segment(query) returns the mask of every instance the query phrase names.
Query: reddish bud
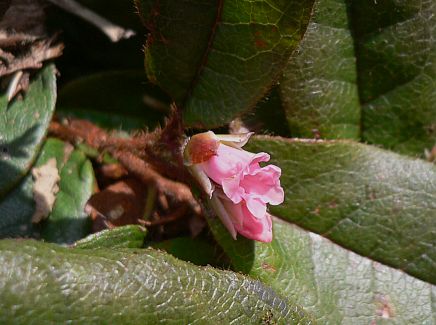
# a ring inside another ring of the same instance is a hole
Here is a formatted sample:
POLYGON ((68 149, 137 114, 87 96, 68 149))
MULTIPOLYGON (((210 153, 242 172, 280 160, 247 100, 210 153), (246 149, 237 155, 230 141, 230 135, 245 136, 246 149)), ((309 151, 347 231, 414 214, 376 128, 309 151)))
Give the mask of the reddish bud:
POLYGON ((217 154, 217 152, 220 142, 212 131, 203 133, 197 134, 191 137, 185 149, 185 158, 189 163, 194 164, 198 164, 206 161, 217 154))

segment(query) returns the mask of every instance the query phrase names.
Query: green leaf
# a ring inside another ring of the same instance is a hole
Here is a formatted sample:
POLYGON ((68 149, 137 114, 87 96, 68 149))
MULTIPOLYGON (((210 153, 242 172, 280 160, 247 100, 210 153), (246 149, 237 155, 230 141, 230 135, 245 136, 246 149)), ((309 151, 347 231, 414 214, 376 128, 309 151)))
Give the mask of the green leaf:
POLYGON ((250 2, 241 0, 189 1, 168 1, 136 0, 140 14, 145 24, 150 31, 145 50, 146 69, 150 79, 155 81, 173 97, 176 103, 184 107, 184 118, 187 126, 209 127, 223 125, 239 114, 253 107, 260 98, 267 92, 279 75, 291 53, 296 47, 306 28, 314 0, 258 1, 250 2))
POLYGON ((28 237, 34 235, 34 228, 31 220, 35 209, 32 191, 33 187, 32 175, 28 175, 7 194, 0 199, 0 239, 15 237, 28 237))
POLYGON ((126 70, 128 71, 113 71, 95 74, 74 80, 64 86, 60 91, 57 105, 60 116, 72 116, 90 120, 102 127, 111 128, 120 128, 127 130, 143 128, 145 126, 152 128, 163 122, 163 118, 165 114, 169 109, 169 105, 168 98, 157 87, 152 85, 148 82, 144 72, 126 70))
POLYGON ((434 299, 436 298, 436 287, 396 270, 342 248, 326 239, 276 218, 273 218, 273 226, 274 240, 269 244, 252 241, 241 237, 234 241, 217 218, 208 220, 217 239, 231 259, 234 269, 244 273, 269 285, 277 292, 295 301, 313 314, 320 324, 433 324, 435 313, 434 299))
POLYGON ((355 252, 404 271, 431 283, 436 283, 434 275, 436 271, 436 225, 435 221, 436 201, 436 166, 430 163, 405 157, 369 146, 348 141, 323 141, 291 140, 264 137, 253 140, 247 147, 252 152, 266 151, 271 154, 272 162, 282 168, 281 182, 285 192, 285 201, 282 205, 271 207, 272 213, 322 235, 355 252))
POLYGON ((85 238, 78 241, 74 244, 74 248, 87 249, 110 248, 114 249, 125 248, 140 248, 143 246, 145 237, 148 234, 146 229, 136 225, 126 225, 128 226, 119 227, 111 229, 107 229, 94 234, 90 235, 85 238))
POLYGON ((360 127, 361 109, 356 81, 357 77, 353 38, 349 27, 347 7, 346 1, 328 0, 316 0, 314 8, 314 13, 309 24, 305 35, 297 51, 293 53, 285 70, 280 85, 281 96, 291 131, 292 137, 300 137, 313 138, 314 132, 318 132, 322 138, 343 138, 360 139, 360 127))
POLYGON ((436 35, 435 2, 426 0, 410 1, 403 2, 385 1, 381 3, 354 1, 351 6, 352 24, 355 35, 360 94, 362 104, 363 126, 363 139, 371 143, 380 144, 386 147, 403 153, 418 154, 422 155, 425 148, 430 148, 436 143, 436 66, 436 35))
MULTIPOLYGON (((5 196, 0 199, 0 238, 15 237, 36 237, 39 229, 32 224, 32 216, 35 210, 35 205, 33 197, 33 188, 34 184, 31 173, 27 173, 29 174, 10 192, 5 196)), ((59 169, 63 166, 66 152, 66 144, 60 140, 54 139, 48 139, 44 144, 33 167, 39 167, 47 162, 51 158, 57 159, 57 168, 59 169)))
POLYGON ((290 135, 290 130, 279 93, 279 86, 274 86, 268 95, 256 104, 256 106, 250 114, 245 114, 242 118, 244 125, 251 131, 261 134, 288 136, 290 135))
POLYGON ((422 156, 425 148, 431 148, 436 141, 435 127, 436 123, 436 71, 434 67, 436 60, 436 49, 434 39, 436 35, 435 4, 431 1, 358 1, 316 0, 315 11, 305 36, 299 48, 290 59, 290 64, 286 67, 280 88, 283 101, 286 108, 292 136, 303 137, 312 137, 312 130, 318 130, 322 138, 345 138, 360 139, 403 153, 422 156))
POLYGON ((188 261, 198 265, 216 265, 222 263, 223 258, 221 249, 215 245, 204 239, 187 237, 180 237, 155 243, 151 243, 150 247, 163 250, 181 260, 188 261))
POLYGON ((228 271, 222 271, 209 267, 200 267, 180 261, 169 255, 149 249, 141 250, 88 250, 70 249, 38 242, 5 240, 0 242, 0 307, 0 323, 63 323, 68 321, 81 324, 98 323, 131 324, 147 323, 182 324, 194 323, 203 324, 227 324, 232 322, 242 324, 312 324, 310 316, 299 307, 278 296, 270 289, 261 283, 228 271))
POLYGON ((54 138, 48 138, 43 145, 40 152, 37 160, 34 165, 34 167, 39 167, 47 163, 49 159, 54 158, 56 159, 56 165, 59 170, 63 167, 65 163, 68 158, 70 149, 73 149, 72 145, 70 145, 58 139, 54 138))
POLYGON ((51 213, 48 218, 44 223, 41 233, 42 237, 47 241, 63 244, 71 244, 89 234, 91 225, 89 216, 84 210, 86 203, 93 192, 95 182, 93 168, 91 163, 81 151, 75 149, 71 154, 68 160, 60 171, 60 176, 59 191, 56 196, 56 200, 51 213))
POLYGON ((6 94, 0 95, 0 174, 8 177, 0 177, 0 197, 6 193, 25 176, 37 155, 42 141, 47 131, 48 126, 54 111, 56 96, 56 88, 55 67, 52 65, 47 65, 36 74, 32 79, 28 90, 25 94, 23 99, 16 98, 8 104, 6 94))

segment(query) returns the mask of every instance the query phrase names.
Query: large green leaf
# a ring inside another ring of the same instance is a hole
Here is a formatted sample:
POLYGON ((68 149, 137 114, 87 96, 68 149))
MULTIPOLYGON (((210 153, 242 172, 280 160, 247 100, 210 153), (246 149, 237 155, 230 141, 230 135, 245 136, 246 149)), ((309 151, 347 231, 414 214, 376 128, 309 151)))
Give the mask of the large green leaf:
POLYGON ((308 232, 279 219, 273 218, 274 240, 269 244, 251 241, 241 237, 234 241, 217 218, 208 220, 215 235, 229 256, 236 271, 240 271, 271 286, 275 291, 294 300, 314 315, 316 320, 321 324, 433 324, 436 311, 434 304, 436 296, 436 287, 396 270, 355 254, 334 244, 321 236, 308 232))
POLYGON ((74 80, 62 87, 59 93, 57 105, 60 116, 71 116, 88 119, 98 124, 99 126, 109 128, 121 128, 126 130, 143 128, 146 126, 153 128, 158 124, 163 122, 163 117, 169 110, 169 99, 155 86, 151 85, 143 71, 128 71, 113 71, 95 74, 74 80))
POLYGON ((14 237, 26 237, 34 235, 34 228, 31 221, 35 208, 32 192, 33 184, 32 176, 28 175, 6 195, 0 199, 0 239, 14 237))
POLYGON ((91 226, 91 221, 88 214, 84 211, 86 203, 93 192, 95 184, 93 168, 91 163, 87 158, 84 153, 79 150, 75 150, 71 154, 68 160, 59 172, 60 176, 59 191, 56 196, 56 200, 48 219, 44 222, 41 234, 45 240, 62 244, 71 244, 89 234, 91 226))
POLYGON ((292 136, 312 137, 312 130, 317 129, 321 136, 327 138, 352 138, 357 139, 362 135, 364 140, 402 153, 422 155, 425 148, 431 148, 436 141, 435 125, 436 121, 436 46, 434 41, 436 34, 435 3, 428 0, 380 1, 316 0, 315 12, 300 47, 290 59, 290 64, 286 67, 281 85, 281 93, 288 115, 292 136))
POLYGON ((56 195, 56 200, 48 220, 42 222, 42 229, 32 223, 32 216, 35 211, 35 205, 33 191, 34 183, 30 172, 23 181, 4 197, 0 201, 0 238, 37 236, 41 230, 44 239, 61 243, 70 243, 85 236, 90 232, 88 215, 83 211, 86 202, 94 189, 94 176, 92 166, 89 160, 78 149, 71 154, 71 146, 57 139, 49 138, 44 144, 33 167, 39 167, 47 163, 49 159, 55 158, 58 171, 61 178, 59 185, 60 190, 56 195))
POLYGON ((276 85, 262 100, 258 102, 256 106, 250 114, 245 114, 241 119, 248 129, 254 132, 262 134, 285 136, 290 136, 290 130, 279 92, 279 87, 276 85))
POLYGON ((89 250, 69 249, 39 242, 25 241, 2 240, 0 246, 0 323, 58 323, 71 322, 81 324, 97 323, 134 324, 144 323, 151 324, 186 324, 190 323, 205 324, 226 324, 230 323, 249 324, 271 324, 275 323, 298 324, 311 324, 311 318, 301 308, 278 296, 275 292, 259 282, 231 272, 214 269, 210 267, 200 267, 180 261, 169 255, 149 249, 143 250, 89 250))
POLYGON ((346 0, 316 0, 314 9, 314 13, 308 26, 307 31, 298 49, 291 57, 280 84, 281 97, 285 107, 292 136, 312 138, 314 132, 318 132, 322 138, 345 138, 360 139, 360 121, 361 109, 356 81, 357 77, 353 38, 349 26, 346 0))
MULTIPOLYGON (((0 238, 15 237, 21 237, 36 236, 38 229, 32 223, 32 216, 35 210, 35 205, 33 195, 34 182, 30 172, 26 177, 6 195, 0 199, 0 238)), ((58 171, 63 166, 66 152, 66 143, 56 139, 48 139, 44 144, 40 151, 38 158, 32 167, 39 167, 47 163, 50 158, 56 158, 58 171)))
POLYGON ((373 147, 348 141, 324 141, 286 140, 279 138, 260 137, 250 143, 248 147, 252 152, 265 151, 271 154, 273 163, 282 168, 281 182, 285 190, 285 204, 270 208, 274 214, 324 236, 358 253, 407 272, 429 282, 436 283, 436 235, 436 166, 430 163, 405 157, 373 147))
POLYGON ((170 239, 163 241, 149 244, 150 247, 163 250, 181 260, 191 262, 197 265, 214 265, 214 266, 226 264, 224 254, 218 245, 202 238, 178 237, 179 238, 170 239))
POLYGON ((6 94, 0 95, 0 175, 0 197, 8 191, 24 177, 38 153, 42 140, 45 135, 54 110, 56 97, 56 88, 55 67, 49 64, 36 74, 31 81, 28 91, 24 95, 23 99, 17 98, 8 104, 6 94))
POLYGON ((150 79, 155 81, 173 97, 178 104, 185 107, 184 120, 190 126, 217 126, 228 122, 238 114, 254 106, 259 99, 264 95, 278 77, 292 51, 296 48, 298 42, 305 30, 314 0, 285 0, 257 1, 231 0, 174 1, 136 0, 141 17, 151 33, 148 38, 145 51, 146 69, 150 79))
POLYGON ((371 143, 379 144, 403 153, 422 154, 425 148, 430 148, 436 143, 436 41, 436 2, 429 0, 409 0, 407 1, 383 1, 375 3, 368 1, 353 1, 351 7, 352 24, 355 35, 360 94, 363 110, 363 139, 371 143))

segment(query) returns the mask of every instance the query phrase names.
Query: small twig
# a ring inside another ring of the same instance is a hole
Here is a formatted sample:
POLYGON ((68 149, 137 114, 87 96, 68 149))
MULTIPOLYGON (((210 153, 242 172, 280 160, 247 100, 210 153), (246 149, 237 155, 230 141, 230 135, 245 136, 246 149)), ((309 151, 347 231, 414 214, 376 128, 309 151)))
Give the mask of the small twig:
POLYGON ((167 210, 169 209, 169 203, 167 197, 163 194, 161 192, 158 196, 158 201, 160 205, 161 208, 166 211, 167 210))
POLYGON ((138 222, 142 225, 148 227, 157 226, 167 224, 175 221, 186 215, 187 210, 187 206, 182 206, 172 213, 168 214, 169 215, 164 216, 157 220, 151 221, 139 219, 138 222))
POLYGON ((163 113, 167 113, 169 110, 169 105, 164 102, 155 98, 156 97, 151 96, 147 94, 144 94, 142 98, 143 103, 153 109, 159 112, 163 113))
POLYGON ((143 218, 143 220, 148 220, 151 215, 155 207, 155 203, 157 195, 157 190, 154 186, 150 185, 147 188, 147 194, 144 211, 143 218))
POLYGON ((104 143, 107 139, 106 132, 95 126, 91 122, 84 120, 74 120, 67 125, 65 125, 55 121, 52 121, 49 127, 49 131, 62 139, 70 142, 76 144, 83 142, 87 143, 90 146, 98 150, 100 149, 102 143, 104 143))
POLYGON ((140 158, 129 152, 124 151, 110 152, 120 163, 124 165, 129 172, 136 176, 142 181, 147 184, 154 184, 159 191, 175 197, 177 201, 185 202, 189 204, 196 213, 200 213, 200 208, 198 203, 193 196, 190 188, 186 185, 166 178, 158 173, 148 164, 140 158))
POLYGON ((117 42, 122 39, 127 39, 135 35, 134 31, 129 29, 125 29, 107 20, 96 13, 85 7, 73 0, 49 0, 50 2, 66 11, 76 15, 80 17, 89 23, 92 24, 98 28, 113 42, 117 42))
POLYGON ((9 103, 12 99, 17 93, 17 88, 21 79, 22 75, 23 77, 23 72, 24 71, 20 70, 14 73, 7 89, 7 93, 6 91, 7 96, 7 100, 9 103))
POLYGON ((100 171, 102 175, 106 178, 113 179, 111 180, 116 180, 127 175, 127 171, 125 169, 121 164, 117 163, 105 163, 105 164, 101 166, 100 171))

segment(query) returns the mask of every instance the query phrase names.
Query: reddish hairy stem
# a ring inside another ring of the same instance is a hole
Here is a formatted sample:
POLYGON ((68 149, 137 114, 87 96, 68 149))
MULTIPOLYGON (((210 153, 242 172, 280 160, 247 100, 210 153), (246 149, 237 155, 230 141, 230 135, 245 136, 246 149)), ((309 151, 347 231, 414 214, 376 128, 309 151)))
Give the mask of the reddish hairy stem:
MULTIPOLYGON (((193 196, 191 190, 186 184, 171 180, 163 176, 153 168, 153 166, 130 151, 121 149, 123 144, 130 142, 123 139, 118 139, 110 136, 103 130, 86 120, 71 120, 69 125, 64 125, 54 121, 50 125, 49 131, 58 137, 71 142, 76 143, 82 141, 101 152, 106 151, 119 161, 126 169, 130 173, 134 175, 144 183, 154 185, 158 191, 172 197, 177 201, 187 203, 195 213, 200 213, 201 209, 198 203, 193 196)), ((134 143, 133 139, 130 143, 134 143)))

